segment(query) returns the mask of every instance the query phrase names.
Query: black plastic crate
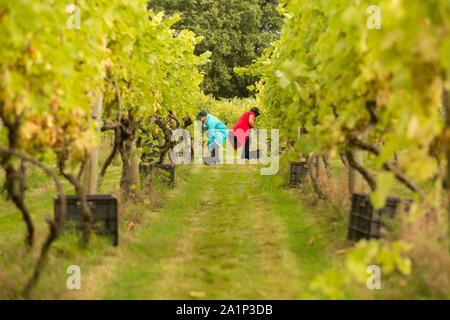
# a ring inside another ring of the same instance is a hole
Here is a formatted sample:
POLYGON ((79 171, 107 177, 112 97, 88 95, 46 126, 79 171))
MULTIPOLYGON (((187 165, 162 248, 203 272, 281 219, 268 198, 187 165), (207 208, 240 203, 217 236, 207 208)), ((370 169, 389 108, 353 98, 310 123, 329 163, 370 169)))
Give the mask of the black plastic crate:
POLYGON ((385 207, 379 209, 375 209, 370 202, 370 196, 365 194, 355 194, 352 195, 352 203, 349 222, 348 239, 354 241, 358 241, 362 239, 369 239, 373 238, 377 239, 382 236, 381 229, 386 227, 386 221, 393 219, 397 213, 399 209, 403 209, 405 212, 409 211, 413 199, 409 199, 390 197, 387 198, 385 207))
POLYGON ((158 174, 158 169, 159 170, 163 170, 166 171, 169 175, 170 176, 166 177, 161 174, 158 175, 163 176, 163 180, 167 181, 168 184, 173 187, 175 183, 175 165, 173 164, 160 164, 142 165, 141 163, 140 168, 140 172, 141 176, 143 174, 147 176, 152 175, 158 174))
MULTIPOLYGON (((93 226, 93 231, 97 234, 108 235, 112 237, 114 247, 118 245, 118 201, 116 196, 112 195, 87 195, 87 200, 92 212, 94 225, 93 226)), ((81 212, 79 196, 74 195, 67 195, 67 212, 65 222, 69 221, 74 222, 68 226, 69 229, 75 227, 76 230, 82 230, 84 220, 81 212)), ((61 210, 61 201, 59 196, 56 196, 54 200, 54 212, 56 221, 58 221, 61 210)))
POLYGON ((307 162, 293 162, 292 164, 291 162, 290 179, 290 186, 294 186, 302 183, 305 179, 308 172, 308 167, 307 162))

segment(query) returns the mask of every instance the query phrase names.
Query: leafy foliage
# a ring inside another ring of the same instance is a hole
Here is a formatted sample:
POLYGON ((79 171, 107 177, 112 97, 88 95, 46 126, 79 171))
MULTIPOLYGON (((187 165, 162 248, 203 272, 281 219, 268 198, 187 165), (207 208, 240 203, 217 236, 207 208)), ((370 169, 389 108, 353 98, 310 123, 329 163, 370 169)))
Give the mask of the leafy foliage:
POLYGON ((243 99, 238 99, 234 99, 220 100, 213 100, 210 104, 210 106, 206 108, 208 112, 212 114, 221 120, 230 129, 239 119, 242 114, 248 111, 253 107, 258 106, 259 102, 255 99, 249 99, 251 98, 243 99))
MULTIPOLYGON (((280 128, 281 139, 294 141, 291 153, 304 155, 346 152, 362 149, 370 154, 377 175, 371 199, 375 207, 383 207, 396 178, 414 192, 417 201, 410 209, 411 217, 443 207, 442 181, 446 179, 444 168, 449 147, 449 122, 445 123, 441 101, 444 90, 450 90, 450 53, 449 48, 450 30, 448 22, 450 18, 450 5, 449 1, 329 0, 284 0, 280 9, 285 18, 280 40, 265 52, 260 59, 249 68, 235 70, 241 74, 262 75, 262 80, 257 86, 260 98, 272 123, 280 128), (365 11, 374 4, 381 9, 381 29, 368 29, 367 20, 371 17, 365 11), (420 187, 426 182, 430 190, 425 194, 420 187), (305 133, 299 137, 297 128, 302 128, 305 133), (398 164, 393 164, 394 154, 398 159, 398 164)), ((393 248, 385 248, 378 241, 360 243, 347 257, 346 266, 341 270, 331 270, 312 281, 312 288, 331 298, 342 298, 342 288, 367 278, 363 270, 371 260, 379 262, 387 273, 397 270, 403 274, 410 274, 410 261, 400 257, 406 252, 400 250, 401 245, 392 244, 393 248)))
MULTIPOLYGON (((96 87, 104 75, 100 61, 106 53, 101 43, 105 25, 100 24, 93 28, 86 27, 79 30, 66 29, 67 14, 64 2, 54 6, 52 1, 7 1, 0 4, 0 12, 1 36, 0 45, 2 49, 0 55, 0 99, 4 121, 16 122, 20 119, 20 125, 18 138, 20 148, 32 154, 51 149, 60 150, 64 145, 69 146, 73 161, 77 162, 84 158, 84 150, 90 147, 95 141, 92 137, 92 127, 88 115, 93 98, 89 90, 96 87)), ((83 17, 86 25, 93 24, 93 20, 101 14, 101 10, 90 2, 85 2, 87 15, 83 17)), ((2 145, 6 142, 1 140, 2 145)))
POLYGON ((201 88, 208 94, 212 94, 217 98, 248 97, 250 92, 247 90, 247 86, 253 83, 256 78, 252 77, 240 77, 233 72, 233 68, 248 66, 255 59, 259 57, 265 48, 278 38, 281 25, 281 18, 276 9, 279 0, 232 0, 204 0, 200 1, 194 0, 151 0, 147 5, 155 11, 164 11, 169 14, 179 13, 183 16, 173 27, 179 31, 187 29, 205 38, 196 47, 196 54, 201 54, 208 51, 212 52, 211 63, 203 67, 202 71, 207 74, 201 88))
MULTIPOLYGON (((92 217, 80 179, 82 170, 76 176, 71 173, 76 169, 82 168, 87 156, 98 143, 100 136, 98 132, 99 122, 105 121, 107 127, 113 122, 118 131, 123 167, 121 186, 127 193, 131 187, 129 183, 131 154, 139 125, 156 116, 191 116, 195 108, 205 97, 199 87, 203 78, 197 67, 207 62, 209 53, 194 55, 194 47, 200 40, 190 31, 177 32, 170 27, 178 20, 177 16, 165 18, 163 13, 152 14, 150 21, 144 1, 79 0, 74 8, 73 1, 29 0, 7 1, 0 2, 0 148, 0 165, 6 171, 5 184, 9 197, 21 212, 27 225, 27 243, 32 246, 33 226, 31 216, 25 204, 26 177, 22 162, 19 169, 13 159, 19 156, 57 176, 52 170, 39 163, 36 159, 46 162, 57 159, 59 171, 73 185, 80 200, 84 222, 84 241, 88 243, 92 217), (102 119, 92 119, 91 109, 100 100, 98 96, 105 96, 102 119), (82 12, 79 28, 69 28, 70 7, 82 12)), ((50 246, 60 233, 60 224, 49 219, 50 232, 43 246, 33 275, 23 292, 27 298, 37 282, 50 246)), ((154 132, 146 130, 144 134, 151 136, 154 132)))
MULTIPOLYGON (((440 174, 439 167, 443 157, 442 144, 446 145, 447 138, 443 131, 444 124, 440 111, 442 90, 449 87, 448 71, 450 53, 448 49, 450 5, 444 1, 396 1, 352 1, 317 0, 313 1, 294 0, 283 2, 284 23, 280 40, 261 57, 258 62, 249 68, 237 72, 263 76, 262 81, 258 86, 267 113, 275 124, 283 128, 282 135, 295 142, 298 128, 304 128, 309 134, 296 141, 296 152, 314 152, 330 151, 333 155, 340 151, 362 149, 374 154, 375 169, 384 170, 393 168, 388 165, 396 151, 401 151, 399 165, 402 172, 414 182, 420 183, 440 174), (370 30, 367 26, 366 8, 375 4, 382 9, 382 29, 370 30)), ((389 189, 393 179, 380 179, 383 189, 389 189)), ((377 193, 377 203, 381 205, 387 192, 377 193)), ((437 203, 435 198, 426 197, 431 202, 437 203)), ((435 186, 439 189, 440 183, 436 181, 435 186)))
MULTIPOLYGON (((131 1, 125 5, 120 2, 102 1, 78 1, 82 13, 81 28, 71 30, 66 27, 67 14, 65 3, 53 5, 53 1, 38 1, 8 1, 0 5, 1 23, 0 101, 5 118, 14 121, 23 116, 20 132, 21 149, 31 152, 39 152, 51 148, 58 151, 64 143, 69 146, 75 163, 83 160, 85 152, 98 140, 94 131, 94 124, 89 116, 91 107, 95 101, 95 92, 99 89, 105 91, 105 120, 117 114, 118 107, 110 105, 116 94, 110 83, 104 81, 105 76, 116 80, 122 96, 123 114, 131 112, 133 116, 143 118, 155 114, 167 114, 169 109, 181 116, 194 114, 197 104, 205 98, 199 88, 202 77, 196 67, 207 62, 208 52, 198 57, 192 53, 199 40, 191 31, 176 32, 169 28, 179 19, 173 16, 163 20, 163 14, 154 15, 150 21, 143 1, 131 1)), ((6 138, 4 130, 1 137, 6 138)))
MULTIPOLYGON (((175 30, 170 28, 178 19, 177 15, 163 20, 164 13, 152 14, 150 22, 147 18, 148 13, 136 4, 122 7, 122 9, 111 21, 111 27, 114 33, 108 44, 110 55, 109 66, 111 79, 117 79, 123 100, 124 113, 131 111, 136 118, 147 118, 154 114, 167 115, 168 109, 181 116, 193 114, 198 103, 204 99, 199 87, 202 77, 197 70, 198 65, 206 63, 209 53, 198 56, 193 55, 194 46, 201 40, 189 31, 182 31, 175 36, 175 30), (136 21, 135 26, 129 21, 136 21)), ((116 93, 113 87, 109 86, 107 102, 115 101, 116 93)), ((114 105, 116 113, 118 108, 114 105)))
POLYGON ((411 246, 401 241, 394 242, 393 244, 382 244, 375 240, 367 241, 365 240, 358 243, 347 255, 343 266, 339 270, 331 269, 315 277, 310 284, 310 291, 319 295, 317 296, 308 296, 306 295, 302 298, 319 298, 323 296, 330 299, 341 299, 345 297, 345 289, 356 283, 361 284, 365 284, 369 280, 368 271, 368 266, 371 265, 379 266, 382 273, 380 274, 383 278, 388 277, 394 274, 398 274, 408 276, 411 272, 411 260, 405 255, 411 250, 411 246))

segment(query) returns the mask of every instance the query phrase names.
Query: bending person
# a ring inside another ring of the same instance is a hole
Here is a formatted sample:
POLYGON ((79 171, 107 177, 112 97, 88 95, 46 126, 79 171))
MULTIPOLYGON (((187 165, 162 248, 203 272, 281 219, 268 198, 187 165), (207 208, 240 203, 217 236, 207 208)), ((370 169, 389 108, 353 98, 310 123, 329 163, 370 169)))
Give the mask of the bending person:
POLYGON ((197 120, 203 121, 202 130, 207 130, 208 142, 208 149, 211 153, 211 157, 205 157, 204 160, 207 165, 220 163, 220 155, 219 157, 220 146, 222 146, 226 140, 228 136, 228 130, 225 124, 221 121, 212 115, 207 113, 205 110, 201 110, 197 116, 197 120))
POLYGON ((241 159, 258 159, 260 156, 260 151, 250 152, 250 145, 251 143, 250 132, 252 128, 256 132, 257 132, 255 120, 260 114, 258 107, 254 107, 249 111, 244 113, 230 131, 229 137, 231 144, 236 151, 241 146, 245 147, 244 148, 241 159))

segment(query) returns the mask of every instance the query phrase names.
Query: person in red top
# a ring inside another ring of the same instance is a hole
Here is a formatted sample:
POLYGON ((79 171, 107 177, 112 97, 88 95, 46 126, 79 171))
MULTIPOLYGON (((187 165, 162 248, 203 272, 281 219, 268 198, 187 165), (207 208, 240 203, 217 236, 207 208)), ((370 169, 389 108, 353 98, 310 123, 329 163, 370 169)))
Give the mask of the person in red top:
POLYGON ((254 129, 256 133, 256 125, 255 120, 260 114, 259 110, 256 106, 249 111, 244 113, 230 131, 229 137, 231 144, 235 150, 244 145, 244 149, 241 158, 242 159, 259 158, 259 150, 256 151, 256 155, 250 152, 250 143, 251 145, 250 133, 251 129, 254 129))

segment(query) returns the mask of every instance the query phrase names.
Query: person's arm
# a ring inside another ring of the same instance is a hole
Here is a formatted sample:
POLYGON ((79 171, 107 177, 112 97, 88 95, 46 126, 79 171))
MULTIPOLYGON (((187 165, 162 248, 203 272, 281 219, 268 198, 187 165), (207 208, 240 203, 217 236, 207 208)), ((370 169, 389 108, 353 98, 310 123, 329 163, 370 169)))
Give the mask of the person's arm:
POLYGON ((249 118, 249 124, 251 128, 256 129, 255 118, 255 117, 252 113, 249 118))
POLYGON ((208 129, 208 149, 211 151, 212 146, 215 140, 216 129, 215 128, 216 125, 213 126, 215 127, 208 129))

